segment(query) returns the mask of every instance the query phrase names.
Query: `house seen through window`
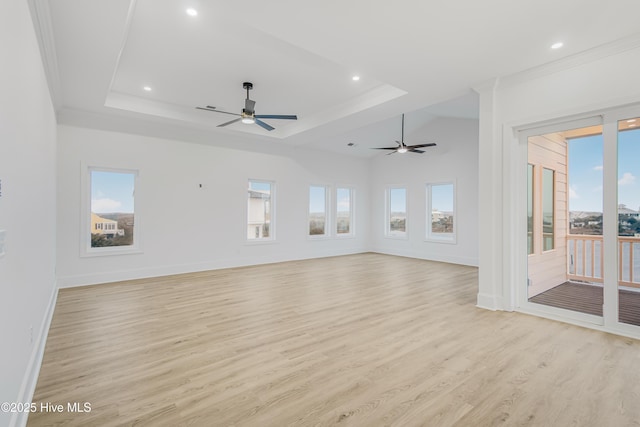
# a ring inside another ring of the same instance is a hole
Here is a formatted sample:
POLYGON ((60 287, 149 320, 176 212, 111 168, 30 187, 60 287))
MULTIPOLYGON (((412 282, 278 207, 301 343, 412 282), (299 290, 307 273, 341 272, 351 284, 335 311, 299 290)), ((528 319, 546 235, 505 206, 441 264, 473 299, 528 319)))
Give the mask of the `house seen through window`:
POLYGON ((406 237, 407 207, 407 199, 406 188, 397 187, 395 188, 388 188, 387 193, 387 220, 386 235, 389 237, 406 237))
POLYGON ((248 184, 247 201, 247 240, 272 240, 274 237, 274 225, 272 220, 273 214, 273 203, 274 183, 265 181, 249 180, 248 184))
POLYGON ((90 174, 91 186, 91 208, 90 217, 91 248, 127 246, 134 246, 134 224, 135 214, 134 209, 135 173, 105 171, 101 170, 91 170, 90 174))

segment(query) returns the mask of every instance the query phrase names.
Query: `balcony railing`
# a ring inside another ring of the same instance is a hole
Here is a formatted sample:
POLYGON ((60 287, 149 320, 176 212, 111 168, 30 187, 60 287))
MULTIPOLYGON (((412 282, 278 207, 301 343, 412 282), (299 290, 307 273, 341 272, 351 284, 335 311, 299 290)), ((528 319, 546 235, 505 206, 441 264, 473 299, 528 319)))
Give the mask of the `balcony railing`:
MULTIPOLYGON (((569 279, 599 283, 603 283, 603 240, 601 235, 567 235, 567 275, 569 279)), ((640 288, 640 237, 618 237, 619 262, 618 263, 619 285, 629 287, 640 288)))
POLYGON ((567 235, 567 274, 569 279, 601 283, 603 279, 602 269, 603 265, 602 235, 567 235))
POLYGON ((640 261, 640 237, 618 237, 619 255, 619 284, 625 286, 640 288, 640 261))

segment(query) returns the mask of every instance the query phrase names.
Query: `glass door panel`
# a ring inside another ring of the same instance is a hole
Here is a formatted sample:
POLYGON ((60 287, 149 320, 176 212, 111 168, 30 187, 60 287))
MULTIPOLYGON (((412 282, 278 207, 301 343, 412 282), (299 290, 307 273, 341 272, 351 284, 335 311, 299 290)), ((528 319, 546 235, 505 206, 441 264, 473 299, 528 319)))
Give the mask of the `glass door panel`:
POLYGON ((618 314, 619 322, 633 325, 640 326, 640 187, 640 125, 640 117, 632 117, 618 122, 618 236, 618 314))
POLYGON ((556 307, 602 317, 603 292, 602 223, 603 211, 602 194, 603 148, 602 125, 598 125, 528 137, 527 217, 528 285, 527 294, 529 302, 556 307))

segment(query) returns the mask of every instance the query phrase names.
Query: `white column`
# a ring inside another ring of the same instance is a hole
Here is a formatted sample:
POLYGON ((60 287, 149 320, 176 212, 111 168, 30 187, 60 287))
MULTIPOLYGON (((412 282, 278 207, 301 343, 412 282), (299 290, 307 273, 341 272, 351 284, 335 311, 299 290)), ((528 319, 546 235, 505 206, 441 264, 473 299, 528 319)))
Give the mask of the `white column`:
POLYGON ((479 285, 476 306, 492 310, 503 310, 503 239, 502 218, 503 206, 502 135, 497 124, 496 109, 496 90, 498 83, 498 79, 494 79, 473 89, 480 94, 479 139, 479 178, 478 183, 479 217, 478 221, 479 233, 479 285))

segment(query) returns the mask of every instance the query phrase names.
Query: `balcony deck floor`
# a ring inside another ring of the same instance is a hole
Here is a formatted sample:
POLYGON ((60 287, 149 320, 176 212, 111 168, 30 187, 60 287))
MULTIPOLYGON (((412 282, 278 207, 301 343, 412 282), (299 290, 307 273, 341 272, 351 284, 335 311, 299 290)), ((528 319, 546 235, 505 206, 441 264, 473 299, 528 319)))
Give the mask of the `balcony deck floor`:
MULTIPOLYGON (((599 316, 603 315, 602 309, 603 301, 603 288, 599 286, 570 282, 566 282, 529 299, 530 302, 599 316)), ((619 290, 619 322, 640 326, 640 293, 631 291, 619 290)))

